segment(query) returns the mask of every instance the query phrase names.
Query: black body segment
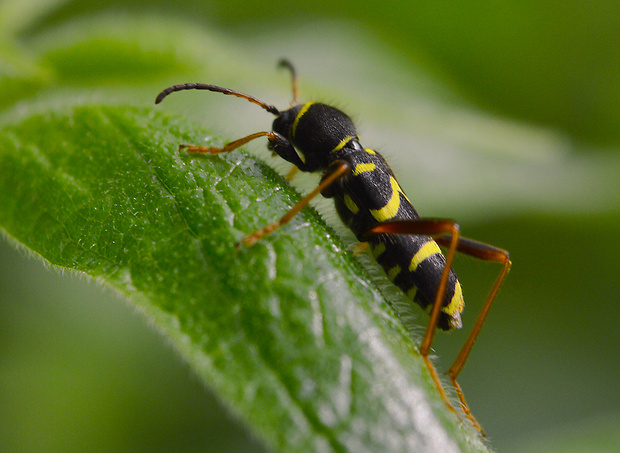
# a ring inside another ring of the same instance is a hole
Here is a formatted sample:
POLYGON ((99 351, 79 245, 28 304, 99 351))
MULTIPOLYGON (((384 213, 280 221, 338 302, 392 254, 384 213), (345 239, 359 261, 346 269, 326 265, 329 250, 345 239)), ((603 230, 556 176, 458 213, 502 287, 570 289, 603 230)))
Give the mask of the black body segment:
MULTIPOLYGON (((351 119, 344 113, 329 105, 309 102, 284 111, 274 120, 273 129, 285 137, 301 153, 302 171, 324 170, 338 160, 348 162, 352 171, 338 180, 321 194, 326 197, 334 199, 337 211, 342 220, 362 242, 368 241, 375 257, 390 279, 395 284, 413 301, 425 309, 432 307, 446 261, 435 241, 427 236, 392 234, 378 234, 367 238, 363 235, 376 224, 396 220, 417 220, 419 216, 402 189, 384 158, 377 152, 360 144, 356 129, 351 119)), ((448 282, 437 327, 446 330, 462 327, 460 314, 464 305, 461 287, 454 271, 450 270, 448 282)), ((282 156, 286 151, 276 150, 282 156)))
POLYGON ((273 130, 288 139, 291 145, 302 153, 301 160, 305 163, 299 170, 311 172, 319 170, 323 170, 338 158, 331 152, 340 145, 341 140, 347 137, 357 137, 356 129, 351 119, 341 111, 325 104, 310 102, 302 105, 295 106, 288 110, 282 112, 273 122, 273 130))
MULTIPOLYGON (((380 154, 368 148, 363 149, 357 140, 353 139, 342 149, 335 153, 350 164, 352 171, 336 182, 324 196, 333 197, 338 214, 344 223, 352 230, 359 240, 369 242, 373 256, 383 268, 391 281, 397 286, 413 301, 426 310, 430 310, 434 301, 441 276, 446 264, 445 258, 436 242, 430 236, 394 234, 379 234, 366 237, 365 233, 380 223, 396 220, 418 220, 419 216, 400 186, 390 168, 380 154)), ((455 273, 450 270, 447 288, 442 305, 442 311, 437 326, 444 330, 462 327, 460 313, 464 306, 461 288, 455 273)))
MULTIPOLYGON (((417 220, 419 216, 402 189, 387 163, 379 153, 369 148, 362 148, 353 122, 346 114, 329 105, 309 102, 284 111, 274 120, 273 129, 288 139, 291 145, 301 153, 299 157, 303 164, 298 166, 303 171, 323 170, 338 160, 347 162, 352 170, 323 192, 323 196, 334 199, 337 211, 342 220, 354 233, 360 241, 368 241, 375 257, 390 279, 395 284, 413 301, 425 309, 432 307, 446 261, 435 241, 427 236, 392 234, 380 234, 365 238, 364 233, 377 224, 395 220, 417 220)), ((462 327, 460 314, 464 305, 461 287, 453 270, 450 270, 448 282, 437 327, 446 330, 462 327)), ((271 146, 281 157, 291 151, 271 146)))

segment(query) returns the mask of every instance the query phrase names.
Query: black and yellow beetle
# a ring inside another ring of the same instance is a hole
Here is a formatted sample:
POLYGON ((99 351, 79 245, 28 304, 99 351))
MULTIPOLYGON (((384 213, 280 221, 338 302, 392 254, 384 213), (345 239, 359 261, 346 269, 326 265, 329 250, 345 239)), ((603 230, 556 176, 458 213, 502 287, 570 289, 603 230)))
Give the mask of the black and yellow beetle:
POLYGON ((458 224, 452 220, 420 217, 405 194, 387 163, 378 152, 362 146, 355 127, 349 116, 330 105, 310 102, 299 105, 296 73, 290 62, 283 60, 278 64, 290 70, 293 81, 293 107, 283 111, 243 93, 213 85, 198 83, 189 83, 172 86, 162 91, 156 98, 157 105, 172 92, 195 89, 212 91, 243 98, 261 107, 276 116, 271 131, 258 132, 232 142, 220 148, 189 145, 179 145, 188 152, 215 154, 229 152, 258 137, 267 136, 269 149, 304 172, 321 172, 322 177, 318 186, 293 207, 278 221, 244 238, 239 244, 251 245, 267 234, 288 222, 319 193, 328 198, 333 198, 340 218, 353 232, 359 241, 369 243, 371 252, 391 280, 413 301, 430 312, 430 320, 419 349, 443 399, 452 408, 428 356, 436 327, 447 330, 461 327, 461 314, 464 304, 461 286, 451 266, 456 251, 482 259, 502 263, 503 268, 492 288, 468 338, 448 372, 465 414, 482 433, 481 428, 472 415, 456 380, 464 365, 498 291, 511 266, 508 252, 483 243, 460 237, 458 224), (446 257, 442 254, 439 244, 449 248, 446 257))

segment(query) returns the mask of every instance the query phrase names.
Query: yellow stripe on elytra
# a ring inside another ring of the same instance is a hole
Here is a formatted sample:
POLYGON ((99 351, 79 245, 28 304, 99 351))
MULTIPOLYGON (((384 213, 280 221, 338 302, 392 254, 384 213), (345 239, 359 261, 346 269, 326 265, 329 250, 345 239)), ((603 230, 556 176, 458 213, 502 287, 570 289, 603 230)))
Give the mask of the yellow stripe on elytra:
POLYGON ((298 113, 291 127, 291 137, 294 137, 297 126, 301 118, 308 110, 314 103, 315 102, 309 102, 305 104, 304 104, 298 113))
POLYGON ((398 265, 395 266, 388 270, 387 275, 389 279, 389 280, 393 282, 400 273, 401 271, 401 267, 398 265))
POLYGON ((386 245, 383 243, 378 243, 378 244, 373 247, 372 246, 371 252, 374 258, 376 259, 383 254, 386 250, 386 245))
POLYGON ((430 240, 423 245, 414 255, 409 266, 409 271, 414 273, 421 262, 433 255, 442 253, 440 249, 436 242, 432 240, 430 240))
POLYGON ((340 150, 349 142, 355 138, 351 136, 346 136, 345 138, 341 140, 337 146, 333 149, 331 151, 332 153, 340 150))
POLYGON ((389 220, 395 217, 397 213, 400 206, 400 195, 402 192, 404 196, 404 194, 398 183, 394 177, 390 175, 390 182, 392 190, 392 194, 390 199, 385 206, 377 210, 370 209, 369 211, 376 220, 380 222, 384 222, 389 220))
POLYGON ((349 195, 345 194, 343 198, 344 202, 347 207, 353 214, 357 214, 359 212, 359 208, 349 195))
POLYGON ((357 164, 353 172, 354 175, 358 175, 365 172, 371 172, 375 170, 376 168, 376 164, 372 163, 363 163, 361 164, 357 164))
POLYGON ((456 313, 462 312, 464 307, 464 301, 462 293, 462 288, 459 282, 457 280, 455 287, 454 294, 450 302, 447 306, 442 309, 442 311, 451 316, 456 313))

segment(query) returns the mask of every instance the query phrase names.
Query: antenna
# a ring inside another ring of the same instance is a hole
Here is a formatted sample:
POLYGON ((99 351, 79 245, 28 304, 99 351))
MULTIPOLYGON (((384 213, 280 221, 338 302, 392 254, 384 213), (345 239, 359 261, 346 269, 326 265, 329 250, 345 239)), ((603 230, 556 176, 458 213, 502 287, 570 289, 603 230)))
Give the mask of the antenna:
POLYGON ((293 98, 292 105, 298 105, 298 97, 299 93, 298 86, 296 70, 290 61, 286 59, 281 59, 278 63, 278 67, 286 68, 290 71, 292 78, 292 84, 293 98))
POLYGON ((185 83, 183 84, 175 85, 167 88, 158 95, 154 104, 159 104, 163 99, 173 92, 196 89, 197 90, 206 90, 214 92, 218 92, 227 95, 231 95, 248 100, 248 101, 253 103, 268 111, 278 117, 280 113, 276 107, 265 103, 252 96, 230 89, 208 84, 198 83, 185 83))

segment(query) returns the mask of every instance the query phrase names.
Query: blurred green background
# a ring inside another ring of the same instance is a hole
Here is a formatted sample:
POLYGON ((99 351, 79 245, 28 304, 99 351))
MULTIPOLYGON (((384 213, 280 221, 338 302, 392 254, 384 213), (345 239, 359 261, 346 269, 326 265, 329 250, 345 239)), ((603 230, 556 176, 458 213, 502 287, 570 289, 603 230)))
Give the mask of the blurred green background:
MULTIPOLYGON (((68 98, 150 105, 160 89, 175 82, 204 81, 239 89, 282 107, 291 98, 288 78, 274 69, 277 58, 287 56, 297 64, 303 98, 334 102, 357 119, 364 144, 383 151, 418 210, 424 215, 458 218, 463 234, 510 250, 514 266, 460 380, 471 407, 498 451, 617 451, 620 447, 619 332, 616 323, 620 253, 620 10, 619 2, 379 2, 348 1, 332 2, 206 1, 3 1, 0 5, 0 115, 18 111, 22 102, 52 105, 68 98)), ((59 275, 2 240, 0 252, 0 451, 259 451, 260 446, 197 381, 162 338, 117 297, 76 276, 59 275)), ((271 118, 255 107, 220 96, 195 93, 170 98, 164 108, 233 138, 268 127, 271 118)), ((468 304, 464 325, 470 326, 498 267, 464 258, 456 262, 468 304)), ((440 336, 435 345, 440 369, 447 369, 467 332, 440 336)), ((328 203, 318 203, 328 220, 337 223, 328 203)), ((302 177, 296 183, 307 189, 315 179, 302 177)), ((268 159, 262 143, 251 150, 268 159)))

